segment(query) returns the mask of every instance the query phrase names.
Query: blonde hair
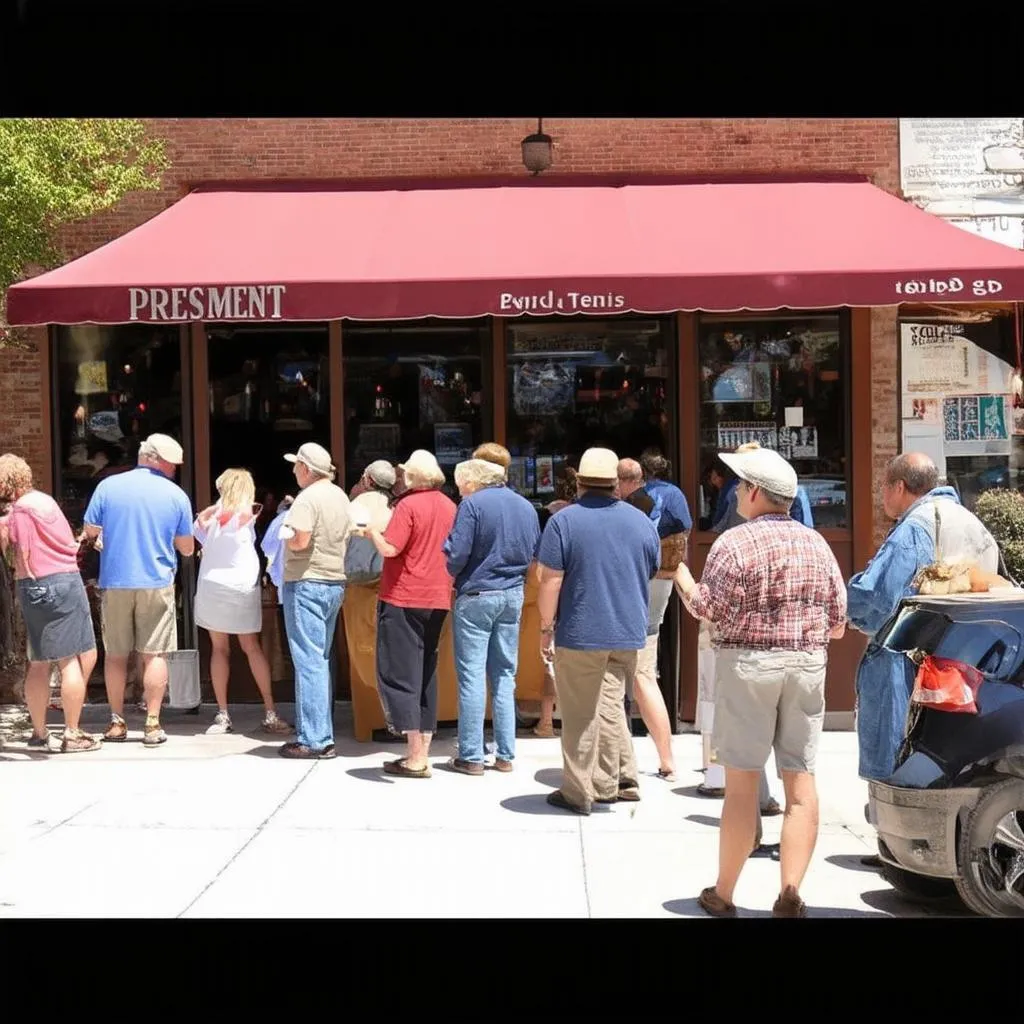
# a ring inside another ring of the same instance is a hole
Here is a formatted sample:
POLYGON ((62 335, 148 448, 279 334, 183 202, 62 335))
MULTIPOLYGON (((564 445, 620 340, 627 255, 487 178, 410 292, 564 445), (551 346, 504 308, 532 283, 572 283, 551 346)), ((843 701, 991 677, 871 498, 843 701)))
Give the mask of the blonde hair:
POLYGON ((253 478, 249 471, 244 469, 228 468, 217 478, 215 485, 220 498, 219 504, 225 512, 250 511, 255 502, 255 487, 253 478))
POLYGON ((492 486, 504 482, 505 478, 505 470, 498 464, 482 458, 475 458, 459 463, 455 468, 454 475, 456 484, 460 486, 471 485, 482 487, 492 486))
POLYGON ((500 466, 507 471, 511 463, 511 455, 507 448, 495 442, 488 442, 481 445, 473 452, 472 459, 485 461, 500 466))
POLYGON ((13 453, 6 453, 0 456, 0 500, 11 501, 33 487, 32 470, 26 461, 13 453))

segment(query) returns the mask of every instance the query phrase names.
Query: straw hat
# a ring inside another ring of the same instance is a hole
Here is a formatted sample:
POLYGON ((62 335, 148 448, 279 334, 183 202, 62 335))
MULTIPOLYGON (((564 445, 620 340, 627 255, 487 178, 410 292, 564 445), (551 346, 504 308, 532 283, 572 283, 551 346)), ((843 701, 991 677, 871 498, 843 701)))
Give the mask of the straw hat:
POLYGON ((590 448, 585 451, 580 461, 577 477, 578 482, 582 484, 602 487, 613 486, 618 483, 618 457, 615 452, 605 448, 590 448))

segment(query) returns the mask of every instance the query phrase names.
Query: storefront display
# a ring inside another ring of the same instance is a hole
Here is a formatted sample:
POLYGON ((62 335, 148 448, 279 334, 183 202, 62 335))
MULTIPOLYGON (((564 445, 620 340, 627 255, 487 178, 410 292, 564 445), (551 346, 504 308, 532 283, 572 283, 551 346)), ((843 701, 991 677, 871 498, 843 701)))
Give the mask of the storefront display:
POLYGON ((669 354, 674 332, 673 321, 624 317, 606 321, 575 319, 510 323, 506 329, 507 393, 507 445, 514 458, 509 477, 514 487, 539 506, 551 501, 568 466, 576 466, 584 450, 591 445, 605 445, 624 457, 638 458, 645 448, 656 447, 667 453, 674 449, 669 354))
POLYGON ((793 463, 810 502, 816 527, 844 527, 848 525, 846 368, 849 352, 847 320, 837 313, 799 317, 701 317, 698 330, 701 398, 700 421, 702 480, 699 517, 706 520, 715 499, 709 472, 719 451, 731 451, 743 443, 754 442, 777 451, 793 463))
POLYGON ((490 431, 490 404, 484 392, 485 367, 490 351, 490 329, 487 324, 428 321, 414 324, 345 324, 343 330, 343 367, 346 422, 345 487, 350 490, 370 463, 381 458, 397 464, 418 447, 434 451, 447 477, 446 493, 457 495, 453 479, 454 465, 469 457, 474 447, 484 441, 484 423, 490 431))
POLYGON ((1014 389, 1017 355, 1011 317, 996 317, 986 323, 901 322, 900 327, 902 430, 902 451, 920 451, 930 455, 942 476, 960 492, 961 498, 970 508, 982 491, 994 487, 1020 487, 1024 455, 1024 421, 1014 389))

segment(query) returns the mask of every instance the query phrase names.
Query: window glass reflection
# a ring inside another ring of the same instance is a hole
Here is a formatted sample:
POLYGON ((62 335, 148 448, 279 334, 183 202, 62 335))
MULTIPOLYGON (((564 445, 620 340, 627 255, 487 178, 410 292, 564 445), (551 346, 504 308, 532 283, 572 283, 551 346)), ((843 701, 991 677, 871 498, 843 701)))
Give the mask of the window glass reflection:
POLYGON ((492 417, 485 387, 486 354, 490 351, 491 328, 488 322, 458 323, 426 321, 420 323, 383 325, 346 323, 343 328, 344 391, 346 415, 346 490, 352 489, 370 463, 382 458, 396 465, 418 447, 434 452, 447 478, 445 492, 458 501, 453 472, 456 464, 470 456, 475 446, 490 438, 492 417))
POLYGON ((621 318, 610 321, 519 322, 506 326, 507 394, 507 445, 514 459, 509 482, 538 506, 551 501, 566 466, 577 467, 581 454, 592 445, 610 447, 621 457, 638 458, 647 447, 656 447, 666 454, 672 451, 673 420, 670 396, 672 392, 669 352, 670 322, 621 318))
POLYGON ((139 444, 152 432, 167 433, 182 442, 181 358, 178 328, 141 325, 106 327, 86 325, 57 328, 57 397, 55 415, 57 431, 57 498, 75 531, 79 530, 89 500, 98 482, 107 476, 132 468, 136 463, 139 444))
POLYGON ((699 332, 701 387, 700 429, 702 475, 700 525, 706 529, 722 510, 716 507, 720 491, 728 486, 716 472, 716 455, 750 441, 775 449, 793 464, 808 500, 814 527, 848 527, 846 358, 848 349, 843 321, 838 314, 804 317, 754 318, 701 317, 699 332))

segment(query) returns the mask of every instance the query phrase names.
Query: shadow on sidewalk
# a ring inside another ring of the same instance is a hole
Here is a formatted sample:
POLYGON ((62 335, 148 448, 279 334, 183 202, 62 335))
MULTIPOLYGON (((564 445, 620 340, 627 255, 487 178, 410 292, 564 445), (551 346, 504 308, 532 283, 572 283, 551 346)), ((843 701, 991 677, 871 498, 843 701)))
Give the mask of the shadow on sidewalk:
MULTIPOLYGON (((808 918, 872 918, 881 919, 892 918, 894 914, 875 911, 868 911, 855 909, 813 906, 808 904, 807 909, 808 918)), ((685 899, 668 900, 661 905, 669 912, 680 916, 712 919, 700 906, 696 897, 685 899)), ((737 919, 772 919, 771 911, 746 909, 737 905, 737 919)))

